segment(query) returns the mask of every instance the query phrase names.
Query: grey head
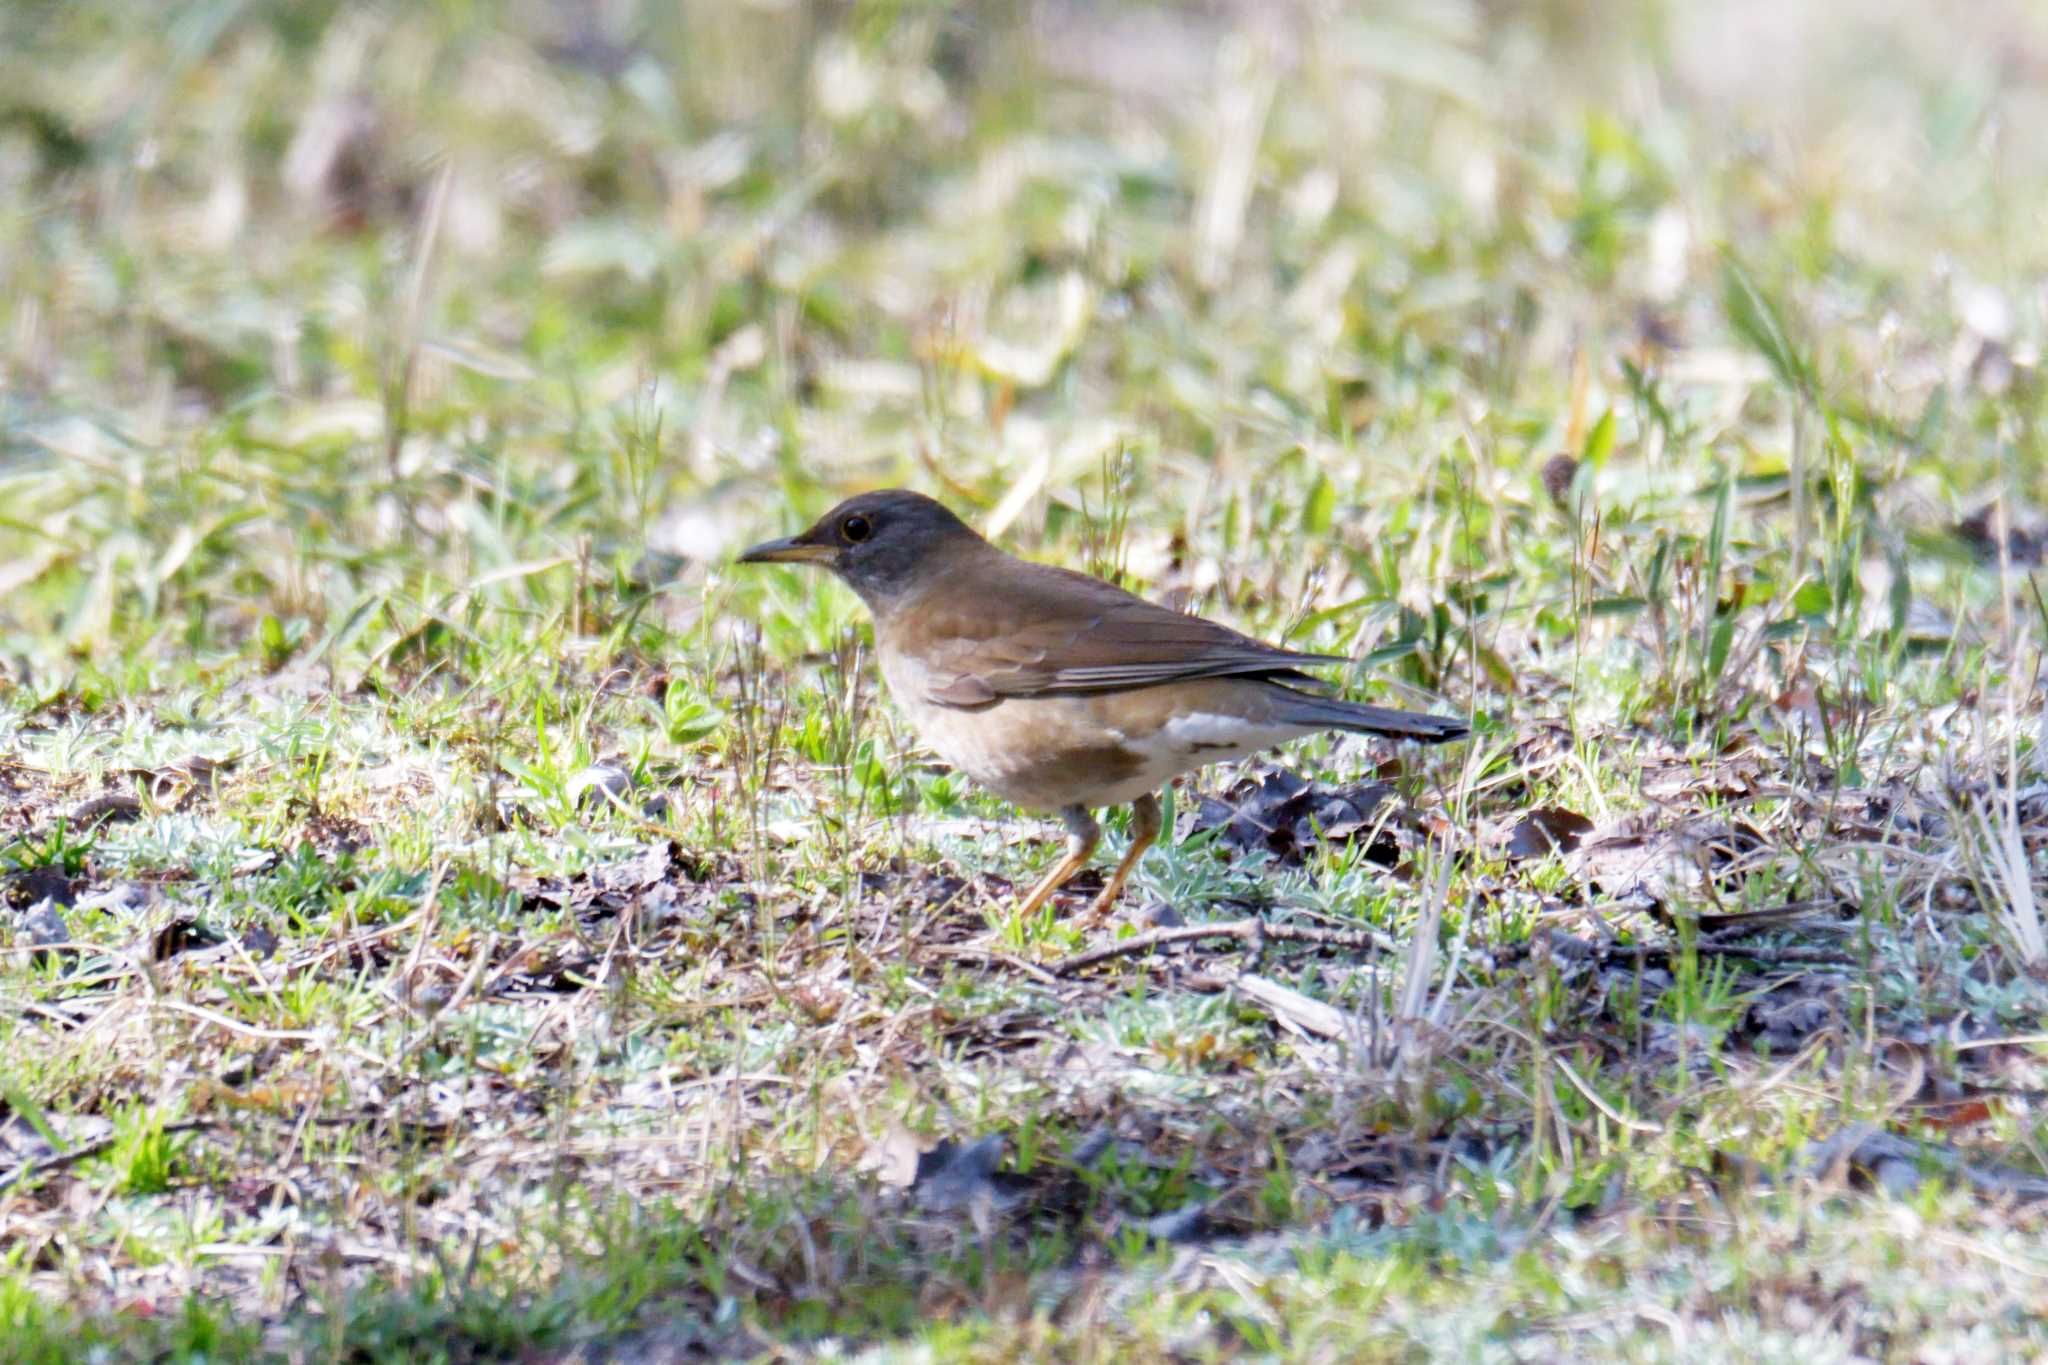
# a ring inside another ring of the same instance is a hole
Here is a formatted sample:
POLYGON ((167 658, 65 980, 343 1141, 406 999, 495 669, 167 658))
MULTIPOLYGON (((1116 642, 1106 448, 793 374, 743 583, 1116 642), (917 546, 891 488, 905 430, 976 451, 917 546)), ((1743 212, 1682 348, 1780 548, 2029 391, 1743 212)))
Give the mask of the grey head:
POLYGON ((818 564, 833 571, 874 610, 883 609, 951 571, 964 551, 970 554, 989 548, 984 540, 942 504, 910 490, 890 489, 856 495, 843 501, 801 534, 753 546, 739 557, 740 563, 795 562, 818 564))

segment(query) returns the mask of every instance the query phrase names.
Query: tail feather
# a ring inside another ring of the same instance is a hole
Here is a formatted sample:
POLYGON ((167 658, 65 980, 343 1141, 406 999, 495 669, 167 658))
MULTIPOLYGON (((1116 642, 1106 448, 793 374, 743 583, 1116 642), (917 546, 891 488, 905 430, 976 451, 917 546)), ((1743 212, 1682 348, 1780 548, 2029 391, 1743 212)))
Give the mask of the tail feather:
POLYGON ((1288 704, 1288 719, 1299 723, 1427 743, 1449 742, 1469 734, 1469 724, 1459 719, 1351 702, 1336 698, 1297 693, 1299 701, 1288 704))

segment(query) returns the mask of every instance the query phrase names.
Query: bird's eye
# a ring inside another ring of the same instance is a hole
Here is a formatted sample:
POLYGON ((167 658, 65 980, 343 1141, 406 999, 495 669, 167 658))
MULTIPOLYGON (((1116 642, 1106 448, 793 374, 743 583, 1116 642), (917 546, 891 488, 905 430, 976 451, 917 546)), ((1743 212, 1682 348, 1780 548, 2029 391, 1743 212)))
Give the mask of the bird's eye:
POLYGON ((868 518, 860 515, 852 515, 842 521, 840 529, 843 539, 850 543, 858 543, 866 540, 872 535, 872 525, 868 518))

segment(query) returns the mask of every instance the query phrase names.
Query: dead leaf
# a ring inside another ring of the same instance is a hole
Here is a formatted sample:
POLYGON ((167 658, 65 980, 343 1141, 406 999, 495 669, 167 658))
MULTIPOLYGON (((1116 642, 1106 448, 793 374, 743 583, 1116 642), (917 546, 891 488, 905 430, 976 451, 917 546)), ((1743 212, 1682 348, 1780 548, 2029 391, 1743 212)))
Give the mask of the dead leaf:
POLYGON ((1752 1046, 1780 1056, 1791 1056, 1815 1034, 1837 1025, 1842 1019, 1840 995, 1845 982, 1834 974, 1807 972, 1779 985, 1749 1006, 1742 1025, 1749 1034, 1752 1046))
POLYGON ((72 811, 70 818, 72 824, 82 829, 89 829, 103 823, 129 821, 139 818, 144 811, 139 797, 131 793, 118 792, 106 794, 86 800, 72 811))
POLYGON ((0 896, 0 903, 26 908, 45 901, 68 907, 76 902, 78 889, 84 883, 76 883, 55 866, 44 864, 22 869, 7 875, 4 880, 4 896, 0 896))
POLYGON ((961 1209, 986 1208, 1008 1202, 999 1186, 997 1169, 1006 1149, 1006 1140, 1001 1134, 991 1134, 969 1145, 943 1141, 919 1157, 911 1194, 917 1206, 934 1212, 961 1209))
POLYGON ((1576 812, 1560 807, 1551 806, 1531 810, 1515 823, 1507 836, 1505 855, 1511 860, 1542 857, 1554 852, 1571 853, 1596 827, 1592 820, 1576 812))
POLYGON ((566 785, 565 793, 571 806, 580 807, 584 805, 623 801, 632 791, 632 776, 622 765, 605 763, 592 765, 574 775, 566 785))
POLYGON ((225 941, 221 935, 200 923, 196 917, 187 915, 169 920, 152 936, 148 958, 152 962, 162 962, 181 953, 215 946, 225 941))
MULTIPOLYGON (((2023 512, 2008 512, 2005 541, 2006 552, 2014 566, 2029 567, 2041 564, 2048 547, 2048 528, 2037 524, 2030 514, 2023 512)), ((1955 534, 1981 559, 1995 563, 2000 557, 1997 529, 1998 517, 1996 503, 1988 503, 1954 525, 1955 534)))
POLYGON ((899 1121, 892 1119, 881 1136, 869 1142, 860 1163, 860 1169, 874 1174, 880 1183, 893 1188, 909 1189, 916 1180, 922 1154, 921 1140, 899 1121))
POLYGON ((1210 1233, 1212 1203, 1197 1201, 1178 1209, 1141 1220, 1137 1225, 1150 1239, 1169 1245, 1179 1245, 1204 1240, 1210 1233))
POLYGON ((1748 856, 1765 846, 1761 834, 1743 822, 1703 818, 1662 826, 1649 825, 1644 816, 1632 816, 1586 836, 1567 861, 1575 874, 1615 900, 1636 900, 1660 907, 1706 894, 1709 887, 1721 884, 1748 856))
POLYGON ((54 947, 67 944, 70 940, 68 927, 54 900, 44 898, 20 913, 19 926, 29 945, 40 947, 54 947))
POLYGON ((1934 1173, 1973 1187, 1982 1193, 2033 1200, 2048 1199, 2048 1179, 2008 1165, 1967 1161, 1957 1149, 1947 1144, 1919 1141, 1884 1131, 1872 1123, 1859 1123, 1807 1146, 1803 1170, 1814 1178, 1853 1176, 1876 1184, 1897 1197, 1913 1193, 1934 1173))
POLYGON ((1345 844, 1367 834, 1376 834, 1366 856, 1388 867, 1399 859, 1394 809, 1386 805, 1397 796, 1389 783, 1371 782, 1345 788, 1320 787, 1293 773, 1277 769, 1231 787, 1222 797, 1203 796, 1191 826, 1192 832, 1220 829, 1219 843, 1237 853, 1264 852, 1287 865, 1300 865, 1319 844, 1345 844))
POLYGON ((1570 510, 1570 495, 1579 467, 1579 461, 1568 454, 1560 453, 1550 458, 1542 468, 1540 476, 1543 487, 1555 505, 1562 509, 1570 510))

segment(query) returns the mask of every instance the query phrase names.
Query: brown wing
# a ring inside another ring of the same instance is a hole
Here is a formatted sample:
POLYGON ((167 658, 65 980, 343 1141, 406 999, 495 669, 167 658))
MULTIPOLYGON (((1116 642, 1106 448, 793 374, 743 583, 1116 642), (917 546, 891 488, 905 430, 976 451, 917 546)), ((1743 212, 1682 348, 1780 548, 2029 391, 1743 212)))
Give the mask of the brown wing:
POLYGON ((976 707, 1004 698, 1101 693, 1198 678, 1253 674, 1309 682, 1297 669, 1304 664, 1343 662, 1342 656, 1304 654, 1266 644, 1215 623, 1160 607, 1093 577, 1010 558, 994 583, 983 584, 978 573, 954 585, 943 608, 927 599, 913 610, 914 630, 899 631, 898 646, 918 652, 929 670, 927 697, 943 706, 976 707))

